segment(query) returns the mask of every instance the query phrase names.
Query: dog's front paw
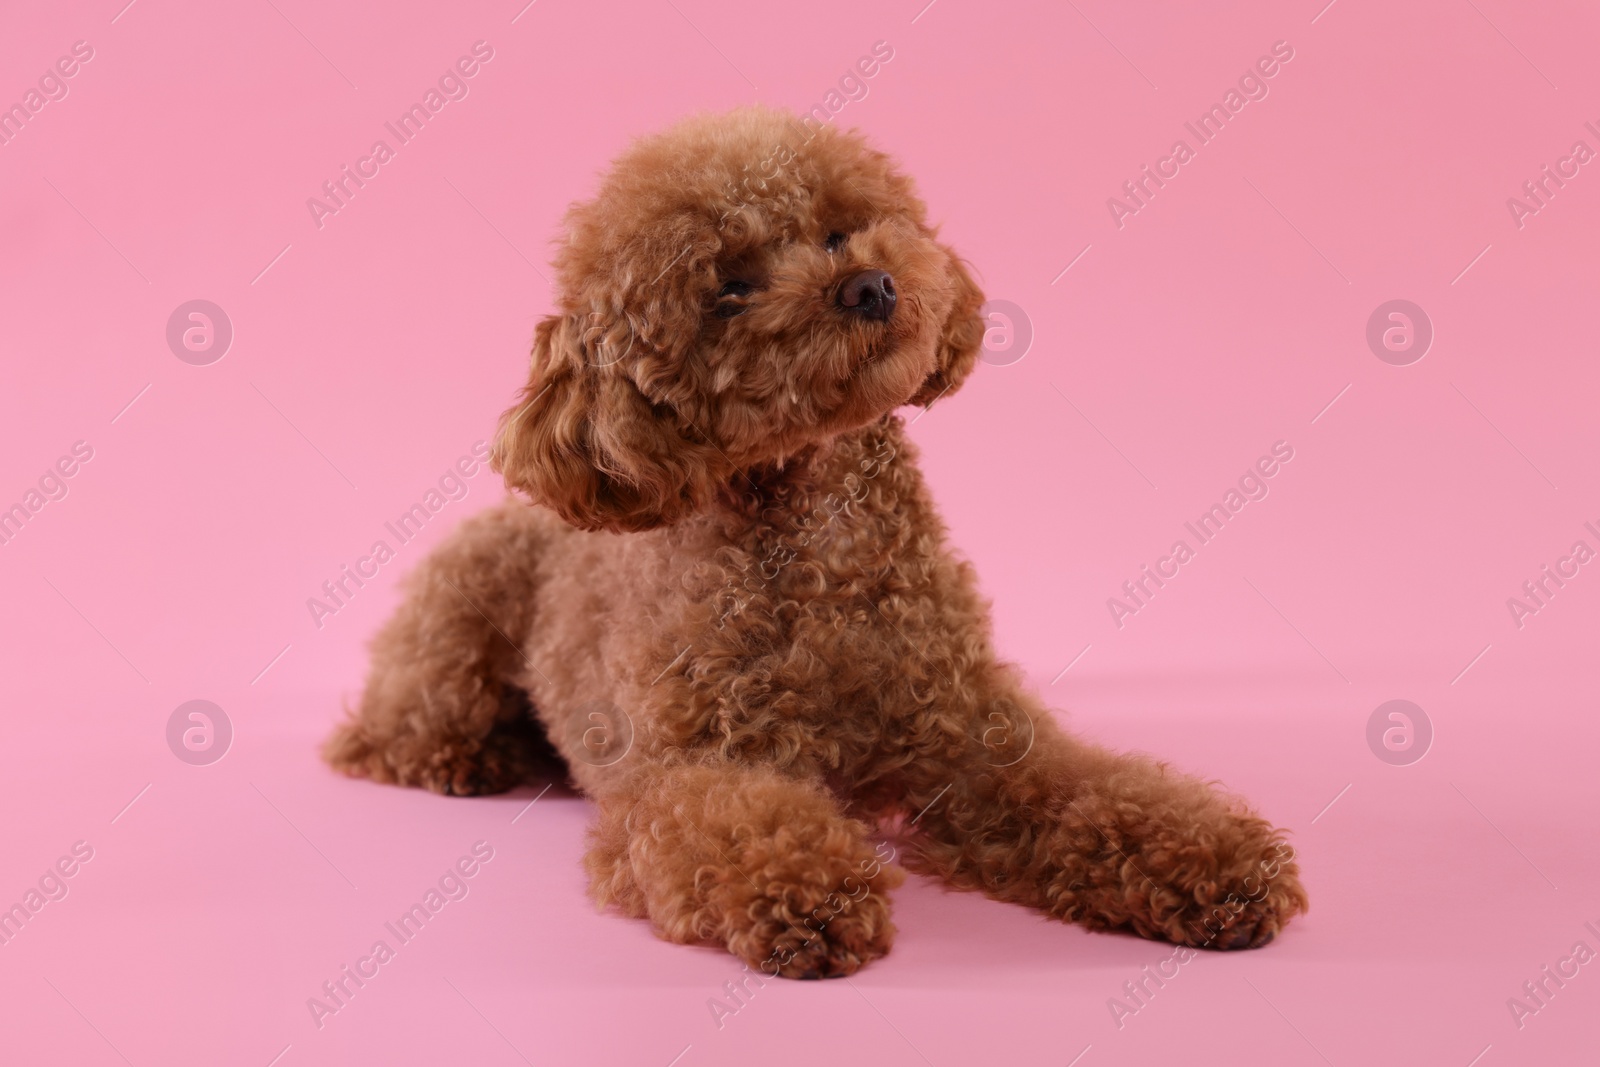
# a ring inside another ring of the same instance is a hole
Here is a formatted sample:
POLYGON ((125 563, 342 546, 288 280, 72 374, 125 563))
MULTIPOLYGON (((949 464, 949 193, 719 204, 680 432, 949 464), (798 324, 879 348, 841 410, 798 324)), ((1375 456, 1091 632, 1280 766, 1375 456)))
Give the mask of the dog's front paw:
POLYGON ((1134 914, 1132 924, 1139 933, 1194 947, 1225 950, 1262 947, 1273 940, 1290 918, 1308 908, 1308 898, 1299 880, 1293 849, 1259 819, 1242 819, 1236 838, 1207 846, 1186 843, 1180 847, 1145 851, 1142 877, 1148 877, 1145 909, 1134 914))
MULTIPOLYGON (((768 885, 765 897, 751 902, 747 912, 750 923, 729 938, 729 949, 767 976, 810 979, 848 976, 889 951, 895 933, 886 896, 859 880, 852 885, 854 895, 843 887, 831 893, 806 884, 768 885)), ((877 879, 880 885, 890 879, 877 879)))

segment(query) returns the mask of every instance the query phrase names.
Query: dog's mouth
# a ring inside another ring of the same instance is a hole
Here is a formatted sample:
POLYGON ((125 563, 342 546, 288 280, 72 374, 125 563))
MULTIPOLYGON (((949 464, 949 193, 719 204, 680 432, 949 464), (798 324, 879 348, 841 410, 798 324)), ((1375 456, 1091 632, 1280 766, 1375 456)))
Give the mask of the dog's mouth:
POLYGON ((900 347, 899 340, 886 331, 880 331, 877 335, 867 338, 860 348, 856 361, 856 371, 871 364, 892 357, 900 347))
POLYGON ((936 369, 936 338, 916 328, 908 321, 899 328, 881 327, 858 339, 858 343, 849 346, 851 357, 850 364, 843 376, 847 398, 843 406, 852 421, 870 421, 905 404, 936 369))

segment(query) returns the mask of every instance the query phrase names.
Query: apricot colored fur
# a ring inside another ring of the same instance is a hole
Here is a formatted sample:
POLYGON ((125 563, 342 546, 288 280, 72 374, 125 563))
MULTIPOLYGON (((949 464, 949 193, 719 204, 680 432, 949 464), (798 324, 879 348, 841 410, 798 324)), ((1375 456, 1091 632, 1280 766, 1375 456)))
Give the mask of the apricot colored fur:
POLYGON ((891 947, 888 891, 904 877, 871 835, 896 833, 913 869, 1075 922, 1212 948, 1262 945, 1308 903, 1284 835, 1228 794, 1144 756, 1116 754, 1070 735, 993 651, 987 609, 969 565, 952 551, 896 408, 948 399, 975 365, 983 329, 980 293, 963 263, 939 241, 909 180, 858 137, 754 108, 690 120, 625 152, 591 201, 572 208, 557 259, 558 310, 537 327, 527 387, 501 420, 493 461, 519 496, 471 519, 409 577, 408 600, 376 639, 361 708, 326 744, 327 759, 345 773, 460 795, 506 790, 527 780, 547 739, 600 812, 586 862, 595 899, 647 919, 669 940, 718 943, 766 973, 805 977, 849 974, 891 947), (870 267, 893 275, 898 304, 886 323, 843 312, 834 299, 843 280, 870 267))

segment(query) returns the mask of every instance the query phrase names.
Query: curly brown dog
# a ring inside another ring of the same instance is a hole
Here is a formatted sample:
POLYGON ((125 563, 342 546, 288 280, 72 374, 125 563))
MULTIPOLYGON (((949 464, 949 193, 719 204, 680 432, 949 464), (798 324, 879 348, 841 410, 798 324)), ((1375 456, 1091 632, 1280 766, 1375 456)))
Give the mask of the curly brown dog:
POLYGON ((896 409, 949 396, 974 368, 983 335, 982 296, 961 260, 938 240, 910 180, 858 137, 757 107, 689 121, 633 146, 616 163, 593 201, 573 207, 557 257, 559 310, 537 326, 527 387, 499 423, 493 465, 531 504, 513 499, 470 520, 409 578, 409 599, 377 638, 361 709, 326 745, 327 759, 346 773, 459 795, 505 791, 526 779, 543 730, 600 813, 586 861, 594 893, 678 942, 714 941, 770 975, 844 976, 888 951, 894 934, 887 891, 903 879, 870 834, 896 833, 911 868, 1094 928, 1118 927, 1196 947, 1261 946, 1308 903, 1283 834, 1227 794, 1143 756, 1117 754, 1068 735, 993 649, 988 614, 970 566, 953 552, 896 409))

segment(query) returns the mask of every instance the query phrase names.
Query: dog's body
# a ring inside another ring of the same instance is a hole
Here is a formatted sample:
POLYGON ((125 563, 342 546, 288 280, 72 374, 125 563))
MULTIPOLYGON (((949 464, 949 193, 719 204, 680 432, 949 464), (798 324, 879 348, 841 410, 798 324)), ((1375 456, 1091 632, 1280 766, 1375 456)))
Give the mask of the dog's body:
POLYGON ((792 119, 753 110, 698 121, 638 146, 620 162, 596 202, 575 209, 562 257, 563 311, 541 324, 525 399, 503 418, 494 458, 510 484, 544 507, 512 501, 473 519, 412 576, 409 600, 379 638, 361 712, 329 743, 329 760, 349 772, 455 794, 500 791, 524 781, 534 743, 528 708, 601 814, 587 861, 596 898, 650 918, 664 937, 718 942, 770 975, 846 975, 890 947, 887 890, 902 877, 873 850, 872 824, 905 834, 909 863, 948 881, 1072 920, 1217 948, 1264 944, 1305 902, 1291 853, 1276 830, 1224 794, 1142 757, 1113 754, 1068 736, 992 651, 987 611, 969 567, 952 554, 894 407, 934 401, 959 385, 976 360, 982 298, 959 261, 935 241, 909 183, 856 139, 826 129, 799 141, 792 119), (747 166, 777 144, 787 158, 753 190, 747 166))

